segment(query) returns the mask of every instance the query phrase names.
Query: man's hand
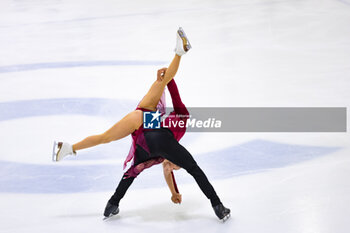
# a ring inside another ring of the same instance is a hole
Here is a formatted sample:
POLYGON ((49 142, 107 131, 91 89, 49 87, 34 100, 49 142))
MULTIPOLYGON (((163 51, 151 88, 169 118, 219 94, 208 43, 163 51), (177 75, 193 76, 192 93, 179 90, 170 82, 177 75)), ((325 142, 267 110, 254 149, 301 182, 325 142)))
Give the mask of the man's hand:
POLYGON ((162 68, 158 70, 157 73, 157 81, 162 81, 164 78, 165 73, 167 69, 168 68, 162 68))
POLYGON ((172 202, 176 204, 181 204, 182 200, 182 195, 178 193, 174 194, 173 194, 171 198, 172 202))

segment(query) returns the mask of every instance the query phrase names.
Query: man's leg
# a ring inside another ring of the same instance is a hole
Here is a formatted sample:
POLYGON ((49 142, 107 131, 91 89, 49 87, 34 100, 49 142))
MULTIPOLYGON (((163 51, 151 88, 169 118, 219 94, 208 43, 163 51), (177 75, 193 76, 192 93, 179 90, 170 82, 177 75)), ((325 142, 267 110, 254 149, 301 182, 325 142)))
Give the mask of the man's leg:
POLYGON ((214 189, 205 174, 201 169, 193 158, 191 154, 180 144, 174 139, 171 143, 171 146, 168 147, 167 153, 165 153, 164 157, 175 164, 183 168, 191 175, 192 175, 195 180, 202 191, 211 202, 212 206, 217 206, 215 205, 222 204, 214 189))
POLYGON ((127 177, 126 173, 125 175, 124 173, 123 177, 119 183, 117 188, 116 188, 115 192, 109 200, 109 201, 111 204, 119 206, 119 203, 120 201, 124 196, 128 189, 134 181, 135 177, 127 177))
POLYGON ((123 176, 123 177, 119 183, 117 188, 115 192, 112 196, 107 203, 107 204, 104 211, 104 216, 107 218, 111 216, 115 215, 119 213, 119 203, 122 198, 123 198, 126 192, 133 182, 133 179, 134 181, 135 177, 129 177, 127 173, 127 171, 123 176))

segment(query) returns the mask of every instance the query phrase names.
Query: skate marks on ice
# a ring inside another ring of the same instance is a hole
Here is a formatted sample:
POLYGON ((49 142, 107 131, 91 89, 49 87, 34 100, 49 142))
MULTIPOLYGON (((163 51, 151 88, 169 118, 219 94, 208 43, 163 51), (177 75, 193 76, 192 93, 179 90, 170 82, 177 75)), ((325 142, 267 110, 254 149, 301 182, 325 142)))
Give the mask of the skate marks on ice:
POLYGON ((121 207, 121 211, 118 215, 111 218, 106 221, 100 221, 105 225, 113 227, 118 227, 118 229, 132 229, 139 228, 140 232, 187 232, 192 229, 196 232, 232 232, 228 229, 232 228, 235 222, 235 218, 232 217, 224 223, 216 217, 210 205, 205 201, 198 200, 194 195, 192 198, 187 200, 186 203, 179 205, 174 205, 169 202, 163 202, 160 200, 156 202, 152 201, 151 203, 143 203, 139 206, 125 205, 125 207, 121 207), (135 226, 135 222, 139 223, 135 226))
MULTIPOLYGON (((0 192, 21 193, 59 193, 92 192, 109 191, 114 189, 116 183, 122 175, 122 170, 121 165, 110 164, 82 165, 77 159, 77 165, 73 166, 64 164, 64 160, 61 164, 32 164, 4 161, 0 161, 0 192)), ((326 155, 339 150, 339 148, 333 147, 326 147, 295 145, 274 142, 263 140, 255 140, 224 149, 204 154, 194 155, 199 164, 206 173, 212 179, 225 179, 239 175, 256 172, 260 172, 265 170, 282 167, 298 163, 326 155)), ((134 188, 162 187, 164 184, 163 180, 159 179, 159 174, 162 174, 160 166, 155 166, 140 175, 142 182, 135 182, 134 188)), ((194 181, 184 172, 177 174, 177 179, 182 183, 189 183, 194 181)), ((125 156, 116 152, 116 156, 125 156)), ((101 155, 96 154, 96 159, 101 155)))
POLYGON ((160 201, 156 203, 152 202, 152 207, 144 203, 138 205, 138 204, 133 206, 123 205, 120 208, 120 212, 116 215, 112 216, 107 219, 108 222, 116 222, 123 221, 127 222, 130 220, 137 219, 138 222, 151 223, 155 221, 159 223, 162 222, 166 223, 172 221, 180 222, 195 221, 201 221, 206 218, 209 221, 216 220, 215 215, 213 211, 210 206, 203 207, 203 203, 194 199, 190 199, 192 200, 188 200, 187 204, 173 205, 172 203, 160 201))

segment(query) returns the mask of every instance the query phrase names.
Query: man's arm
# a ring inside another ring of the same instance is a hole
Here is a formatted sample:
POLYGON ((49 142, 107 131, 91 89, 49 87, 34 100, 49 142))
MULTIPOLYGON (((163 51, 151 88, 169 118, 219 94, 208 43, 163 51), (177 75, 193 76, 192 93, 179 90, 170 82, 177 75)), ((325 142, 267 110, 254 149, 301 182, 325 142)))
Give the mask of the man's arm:
POLYGON ((174 109, 176 114, 182 115, 185 117, 189 115, 189 113, 186 107, 183 103, 180 96, 176 83, 174 79, 172 79, 167 85, 169 92, 171 96, 174 109))
POLYGON ((179 203, 179 205, 182 201, 182 197, 180 193, 178 192, 176 184, 172 172, 174 168, 176 169, 172 163, 167 160, 166 159, 163 163, 163 171, 165 179, 170 190, 172 194, 171 200, 176 204, 177 203, 179 203))
MULTIPOLYGON (((168 89, 171 96, 174 109, 176 114, 187 116, 189 115, 189 113, 186 107, 183 103, 180 96, 176 83, 174 79, 171 79, 167 84, 168 89)), ((159 70, 158 69, 157 79, 158 81, 162 81, 164 78, 164 76, 165 72, 166 74, 167 68, 163 68, 159 70)))

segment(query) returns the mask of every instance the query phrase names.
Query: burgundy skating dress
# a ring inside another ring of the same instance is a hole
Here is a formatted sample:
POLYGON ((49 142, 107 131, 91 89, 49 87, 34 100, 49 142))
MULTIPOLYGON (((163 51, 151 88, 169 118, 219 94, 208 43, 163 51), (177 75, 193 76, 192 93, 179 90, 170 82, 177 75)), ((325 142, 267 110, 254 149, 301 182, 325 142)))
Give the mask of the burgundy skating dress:
MULTIPOLYGON (((126 167, 128 162, 133 161, 131 166, 124 175, 124 179, 131 177, 137 177, 143 170, 152 166, 163 162, 165 158, 159 157, 152 157, 150 153, 144 137, 144 132, 148 130, 143 128, 143 123, 139 129, 132 133, 132 144, 128 155, 124 163, 124 170, 126 167)), ((189 116, 188 111, 185 106, 182 102, 179 94, 177 86, 173 78, 167 85, 169 92, 171 96, 174 109, 169 115, 168 117, 161 122, 161 127, 167 128, 171 130, 176 140, 178 141, 182 138, 186 131, 186 123, 189 116), (183 121, 183 123, 179 124, 180 121, 183 121)), ((165 100, 165 94, 164 92, 157 106, 157 110, 163 115, 165 114, 165 109, 166 105, 165 100)), ((150 112, 150 110, 137 107, 136 109, 144 111, 150 112)))

